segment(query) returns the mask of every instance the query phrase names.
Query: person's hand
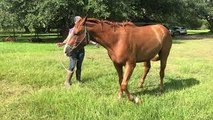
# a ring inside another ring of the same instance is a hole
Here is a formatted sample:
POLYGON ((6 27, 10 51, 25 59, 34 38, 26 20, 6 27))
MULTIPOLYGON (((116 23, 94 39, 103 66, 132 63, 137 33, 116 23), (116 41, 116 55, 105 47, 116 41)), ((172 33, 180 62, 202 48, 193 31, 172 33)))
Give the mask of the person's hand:
POLYGON ((60 42, 55 44, 59 47, 60 47, 66 44, 62 42, 60 42))

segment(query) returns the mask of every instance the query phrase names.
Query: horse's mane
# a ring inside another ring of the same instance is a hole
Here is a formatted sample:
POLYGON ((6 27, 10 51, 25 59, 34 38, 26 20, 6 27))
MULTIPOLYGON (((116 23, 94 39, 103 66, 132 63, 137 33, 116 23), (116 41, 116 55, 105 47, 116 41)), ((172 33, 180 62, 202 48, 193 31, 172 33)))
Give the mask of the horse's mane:
POLYGON ((91 25, 91 26, 99 24, 101 25, 101 29, 103 32, 104 24, 111 26, 112 28, 113 26, 113 31, 115 32, 117 28, 122 28, 126 31, 128 27, 132 27, 130 28, 137 27, 141 27, 151 25, 153 25, 153 23, 134 23, 129 21, 121 22, 115 22, 107 20, 101 20, 94 18, 87 18, 86 23, 87 25, 91 25))
POLYGON ((104 24, 104 23, 109 25, 116 26, 121 26, 119 27, 128 26, 137 26, 133 23, 128 21, 124 22, 115 22, 107 20, 101 20, 94 18, 89 18, 88 17, 87 22, 91 24, 95 24, 99 23, 104 24))
POLYGON ((103 23, 116 27, 120 27, 129 26, 133 27, 138 26, 144 26, 156 24, 157 23, 142 23, 144 22, 139 23, 135 23, 128 21, 122 22, 118 22, 106 20, 101 20, 94 18, 88 18, 87 21, 88 23, 93 24, 99 24, 97 23, 105 24, 103 23))

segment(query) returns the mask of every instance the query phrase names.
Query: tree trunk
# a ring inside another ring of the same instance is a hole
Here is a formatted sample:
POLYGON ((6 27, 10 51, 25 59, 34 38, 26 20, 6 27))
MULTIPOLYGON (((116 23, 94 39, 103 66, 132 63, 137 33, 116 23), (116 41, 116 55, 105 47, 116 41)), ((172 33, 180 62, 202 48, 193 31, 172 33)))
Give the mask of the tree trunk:
POLYGON ((210 31, 213 32, 213 19, 209 20, 211 21, 208 21, 210 26, 210 31))
POLYGON ((25 33, 30 33, 30 31, 28 27, 26 26, 24 26, 25 33))
POLYGON ((210 31, 213 32, 213 18, 210 22, 209 20, 210 27, 210 31))
POLYGON ((213 16, 206 16, 206 18, 210 26, 210 31, 213 32, 213 16))
POLYGON ((13 23, 13 35, 14 39, 16 36, 15 27, 13 23))

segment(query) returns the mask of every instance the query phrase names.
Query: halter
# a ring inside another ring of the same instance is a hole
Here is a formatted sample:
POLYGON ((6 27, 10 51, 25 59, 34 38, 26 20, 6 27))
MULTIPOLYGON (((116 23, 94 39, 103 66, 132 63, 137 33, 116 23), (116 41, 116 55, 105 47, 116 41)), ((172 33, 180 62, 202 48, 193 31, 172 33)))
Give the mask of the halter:
MULTIPOLYGON (((80 42, 76 45, 74 44, 74 46, 73 47, 67 44, 64 46, 70 48, 71 50, 70 52, 71 52, 76 48, 84 41, 86 40, 86 43, 89 44, 90 41, 90 35, 89 35, 89 32, 87 31, 87 26, 84 27, 84 36, 82 40, 80 40, 80 42)), ((76 42, 75 43, 76 43, 76 42)))
MULTIPOLYGON (((69 52, 71 52, 76 48, 85 40, 86 40, 87 44, 89 44, 90 38, 89 31, 88 33, 87 28, 85 25, 84 30, 84 36, 82 40, 76 45, 75 44, 72 48, 70 45, 66 44, 65 47, 66 48, 67 47, 71 49, 71 51, 69 52)), ((65 70, 68 71, 69 71, 62 62, 61 58, 60 61, 60 63, 65 70)))

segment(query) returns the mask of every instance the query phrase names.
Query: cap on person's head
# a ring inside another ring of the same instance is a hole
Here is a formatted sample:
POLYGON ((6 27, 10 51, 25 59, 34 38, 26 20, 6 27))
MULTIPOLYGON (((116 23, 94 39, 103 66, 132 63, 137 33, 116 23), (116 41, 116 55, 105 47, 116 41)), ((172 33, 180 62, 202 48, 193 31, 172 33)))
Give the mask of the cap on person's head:
POLYGON ((79 16, 75 16, 74 19, 74 23, 75 23, 82 18, 79 16))

